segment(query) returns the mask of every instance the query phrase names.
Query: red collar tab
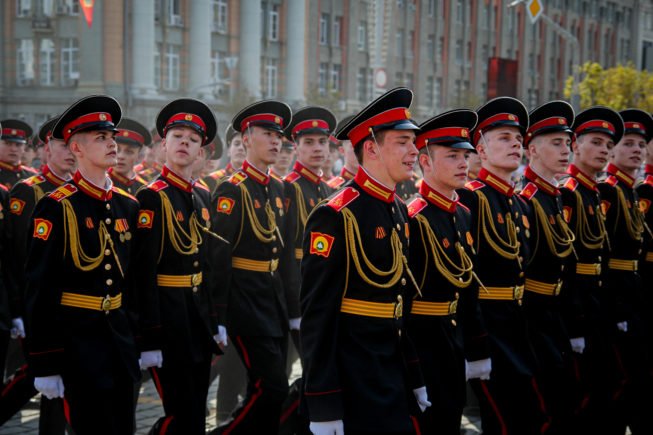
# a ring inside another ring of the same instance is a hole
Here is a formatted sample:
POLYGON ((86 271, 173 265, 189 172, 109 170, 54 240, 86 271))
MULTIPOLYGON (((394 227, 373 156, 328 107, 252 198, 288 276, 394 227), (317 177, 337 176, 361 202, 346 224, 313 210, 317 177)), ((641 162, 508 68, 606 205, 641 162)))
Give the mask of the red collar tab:
POLYGON ((524 173, 525 178, 532 182, 534 184, 541 190, 550 195, 559 195, 560 193, 557 187, 541 177, 529 166, 527 166, 524 173))
POLYGON ((360 124, 353 128, 351 130, 347 135, 354 146, 371 134, 373 127, 405 120, 410 120, 411 114, 407 108, 393 108, 367 119, 360 124))
POLYGON ((269 184, 270 178, 268 173, 263 172, 249 163, 246 159, 243 164, 242 169, 246 174, 260 184, 265 185, 269 184))
POLYGON ((95 199, 102 201, 107 201, 111 199, 112 195, 112 186, 106 190, 97 186, 84 178, 79 170, 74 173, 73 180, 75 184, 82 192, 95 199))
POLYGON ((66 143, 72 135, 84 128, 99 123, 107 123, 109 127, 113 128, 113 123, 111 115, 105 112, 95 112, 83 115, 73 120, 64 126, 63 131, 63 138, 66 143))
POLYGON ((197 115, 190 113, 186 113, 182 112, 174 115, 167 121, 164 130, 164 136, 166 135, 168 130, 177 126, 190 124, 191 127, 198 131, 201 135, 203 139, 206 137, 206 125, 202 118, 197 115))
POLYGON ((513 114, 507 113, 499 113, 488 118, 484 120, 475 128, 474 139, 474 143, 478 143, 482 131, 486 129, 486 127, 490 127, 495 124, 507 121, 514 124, 515 126, 519 127, 520 124, 517 116, 513 114))
POLYGON ((370 176, 365 169, 361 166, 355 176, 354 181, 367 193, 373 197, 378 199, 387 203, 391 203, 394 201, 395 191, 390 189, 370 176))
POLYGON ((634 184, 635 179, 630 176, 622 171, 616 166, 610 162, 606 170, 609 174, 614 176, 621 182, 625 184, 628 188, 632 188, 634 184))
POLYGON ((608 130, 614 135, 616 132, 615 128, 613 124, 604 120, 591 120, 582 124, 576 128, 575 133, 577 135, 582 135, 586 130, 598 128, 608 130))
POLYGON ((514 187, 499 177, 493 174, 489 171, 482 167, 478 175, 478 179, 482 181, 493 188, 506 196, 513 196, 514 191, 514 187))
POLYGON ((21 165, 12 165, 5 162, 0 161, 0 169, 4 169, 16 172, 19 172, 21 169, 21 165))
POLYGON ((647 164, 646 166, 645 164, 645 174, 653 174, 653 165, 651 165, 647 164))
POLYGON ((347 168, 343 166, 340 176, 344 179, 346 180, 350 180, 354 178, 355 176, 355 174, 347 169, 347 168))
POLYGON ((257 113, 242 120, 240 128, 243 133, 253 123, 259 122, 272 123, 279 125, 280 129, 284 127, 284 120, 279 116, 275 114, 267 113, 257 113))
POLYGON ((48 166, 47 164, 46 164, 41 167, 41 173, 48 181, 56 186, 60 186, 64 184, 66 181, 53 172, 52 171, 48 166))
POLYGON ((26 131, 20 129, 4 128, 1 131, 1 135, 3 139, 8 138, 17 138, 25 140, 27 139, 27 135, 26 131))
POLYGON ((161 176, 170 184, 186 192, 191 192, 193 187, 193 183, 185 179, 174 172, 169 168, 165 164, 162 169, 161 176))
POLYGON ((314 184, 319 184, 321 180, 321 177, 303 165, 300 161, 296 160, 293 167, 293 170, 314 184))
POLYGON ((638 134, 647 138, 647 133, 646 129, 644 125, 638 122, 624 122, 625 135, 626 134, 638 134))
POLYGON ((117 136, 127 139, 129 139, 139 143, 140 145, 144 145, 145 140, 143 136, 136 132, 131 130, 121 129, 119 129, 117 136))
POLYGON ((569 128, 566 117, 550 117, 537 122, 530 126, 527 132, 524 142, 526 144, 543 129, 550 127, 556 127, 569 128))
POLYGON ((134 182, 136 178, 136 174, 133 178, 130 179, 116 172, 115 172, 113 167, 111 167, 108 171, 109 176, 114 180, 118 182, 127 186, 131 186, 134 182))
POLYGON ((235 171, 235 169, 231 163, 230 161, 226 166, 225 169, 225 173, 228 175, 230 175, 234 173, 235 171))
POLYGON ((577 167, 573 164, 570 164, 567 170, 567 173, 576 179, 576 180, 589 189, 597 191, 597 184, 594 179, 583 172, 577 167))
POLYGON ((447 127, 445 128, 433 129, 417 136, 416 143, 418 150, 428 145, 444 141, 469 141, 469 129, 461 127, 447 127))
POLYGON ((315 129, 321 129, 329 131, 329 126, 327 122, 323 120, 319 119, 310 119, 312 120, 307 120, 300 122, 294 127, 292 131, 292 135, 295 136, 300 133, 304 130, 315 129))
POLYGON ((419 191, 420 195, 424 198, 429 202, 443 210, 451 213, 455 212, 458 202, 457 200, 452 200, 446 197, 431 187, 424 181, 420 185, 419 191))

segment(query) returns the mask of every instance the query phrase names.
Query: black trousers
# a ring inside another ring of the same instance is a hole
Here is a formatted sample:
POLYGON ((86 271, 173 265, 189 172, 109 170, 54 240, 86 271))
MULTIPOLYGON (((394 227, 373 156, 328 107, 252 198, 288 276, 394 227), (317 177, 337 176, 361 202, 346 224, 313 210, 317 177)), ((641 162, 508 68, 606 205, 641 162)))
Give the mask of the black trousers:
POLYGON ((228 419, 232 412, 239 404, 239 395, 245 396, 247 381, 247 373, 233 342, 229 340, 228 345, 224 350, 224 355, 218 357, 214 371, 216 376, 220 376, 217 392, 217 402, 216 425, 228 419))
POLYGON ((163 368, 152 368, 150 372, 156 387, 163 402, 165 416, 158 420, 151 432, 155 434, 177 434, 192 435, 205 433, 205 420, 206 402, 208 393, 210 372, 210 355, 207 354, 207 358, 202 361, 189 364, 184 364, 174 361, 164 359, 163 368))
POLYGON ((279 423, 282 405, 288 394, 288 383, 286 373, 286 352, 287 337, 274 338, 270 337, 232 336, 232 341, 235 345, 246 369, 248 378, 247 392, 244 402, 233 412, 231 421, 219 427, 218 433, 234 435, 241 434, 276 434, 279 430, 279 423))

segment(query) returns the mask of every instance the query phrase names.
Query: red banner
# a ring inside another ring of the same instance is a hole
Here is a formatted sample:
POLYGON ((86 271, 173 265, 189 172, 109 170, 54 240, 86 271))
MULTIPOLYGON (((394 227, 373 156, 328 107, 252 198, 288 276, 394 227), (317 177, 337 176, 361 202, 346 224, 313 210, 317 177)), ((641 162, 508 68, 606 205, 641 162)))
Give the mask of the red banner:
POLYGON ((94 0, 80 0, 80 5, 82 9, 85 19, 89 28, 91 28, 92 27, 93 15, 94 0))

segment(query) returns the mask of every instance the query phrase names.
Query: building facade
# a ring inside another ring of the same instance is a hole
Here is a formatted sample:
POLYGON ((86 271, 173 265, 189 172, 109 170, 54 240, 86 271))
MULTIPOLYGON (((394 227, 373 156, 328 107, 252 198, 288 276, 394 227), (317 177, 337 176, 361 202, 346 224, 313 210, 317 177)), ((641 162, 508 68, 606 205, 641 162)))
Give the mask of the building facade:
POLYGON ((279 98, 296 107, 305 103, 324 104, 341 115, 356 111, 385 89, 403 85, 415 90, 414 116, 423 119, 453 107, 475 107, 498 92, 513 94, 532 107, 552 98, 562 98, 565 80, 573 74, 574 66, 592 59, 605 67, 631 62, 640 68, 653 69, 653 0, 546 0, 544 13, 575 38, 564 35, 543 19, 532 25, 522 4, 509 8, 510 0, 95 0, 92 27, 83 19, 78 0, 2 0, 0 9, 2 69, 0 76, 0 117, 20 117, 36 127, 82 95, 107 93, 119 99, 127 115, 151 125, 160 107, 169 100, 183 96, 201 98, 214 108, 220 124, 224 126, 243 105, 257 98, 279 98))

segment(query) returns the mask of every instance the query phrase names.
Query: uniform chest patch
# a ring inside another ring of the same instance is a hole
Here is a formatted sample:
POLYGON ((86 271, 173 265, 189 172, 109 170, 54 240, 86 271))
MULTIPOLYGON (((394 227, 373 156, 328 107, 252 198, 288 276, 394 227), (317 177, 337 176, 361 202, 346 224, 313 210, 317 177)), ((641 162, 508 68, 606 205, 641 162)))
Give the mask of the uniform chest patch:
POLYGON ((220 213, 223 213, 228 215, 232 212, 235 201, 233 199, 225 197, 219 197, 217 203, 216 211, 220 213))
POLYGON ((375 229, 375 238, 378 239, 382 239, 386 237, 387 235, 387 234, 384 228, 380 226, 375 229))
POLYGON ((10 212, 13 214, 17 215, 21 215, 23 211, 26 202, 17 198, 12 198, 10 202, 10 212))
POLYGON ((47 241, 50 235, 53 226, 51 221, 45 219, 37 218, 34 221, 34 228, 33 237, 47 241))
POLYGON ((315 232, 310 233, 311 238, 310 243, 310 254, 321 256, 328 258, 334 241, 334 237, 325 233, 315 232))
POLYGON ((153 211, 149 210, 141 210, 139 213, 137 223, 137 227, 140 228, 151 229, 152 227, 153 215, 154 215, 153 211))

